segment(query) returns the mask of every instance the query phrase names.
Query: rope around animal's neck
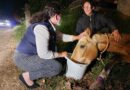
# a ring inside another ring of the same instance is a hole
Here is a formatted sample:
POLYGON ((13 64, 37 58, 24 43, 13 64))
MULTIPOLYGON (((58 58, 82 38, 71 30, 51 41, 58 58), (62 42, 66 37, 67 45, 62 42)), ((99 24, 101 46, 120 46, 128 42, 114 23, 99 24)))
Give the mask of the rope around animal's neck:
POLYGON ((105 35, 107 39, 107 44, 103 51, 101 52, 100 53, 99 57, 96 59, 102 62, 101 63, 105 66, 104 61, 103 63, 102 55, 107 49, 109 45, 109 38, 107 34, 105 32, 105 35))

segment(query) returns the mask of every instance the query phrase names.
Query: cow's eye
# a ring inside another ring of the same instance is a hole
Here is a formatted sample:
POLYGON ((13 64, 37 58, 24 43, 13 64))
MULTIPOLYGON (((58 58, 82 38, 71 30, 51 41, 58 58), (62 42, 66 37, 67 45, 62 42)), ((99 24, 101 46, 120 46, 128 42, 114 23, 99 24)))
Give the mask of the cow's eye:
POLYGON ((85 46, 86 45, 81 45, 80 48, 84 48, 85 46))

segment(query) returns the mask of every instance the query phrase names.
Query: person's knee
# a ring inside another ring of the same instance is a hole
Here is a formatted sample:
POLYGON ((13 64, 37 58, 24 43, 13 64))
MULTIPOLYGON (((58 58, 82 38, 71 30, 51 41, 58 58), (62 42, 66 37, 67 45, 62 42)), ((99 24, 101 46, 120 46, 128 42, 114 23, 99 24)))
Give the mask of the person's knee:
POLYGON ((59 63, 53 67, 53 73, 54 71, 56 75, 60 73, 61 72, 63 67, 62 64, 59 63))

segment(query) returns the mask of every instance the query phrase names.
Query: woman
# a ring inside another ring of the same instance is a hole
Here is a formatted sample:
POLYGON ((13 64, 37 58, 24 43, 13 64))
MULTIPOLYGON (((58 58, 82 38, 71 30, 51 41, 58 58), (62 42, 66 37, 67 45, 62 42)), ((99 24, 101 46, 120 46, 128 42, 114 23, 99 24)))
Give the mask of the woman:
POLYGON ((32 16, 32 19, 30 20, 31 24, 28 28, 26 32, 18 46, 17 45, 16 51, 14 57, 14 61, 17 66, 18 67, 24 71, 19 77, 20 80, 29 88, 36 88, 40 86, 34 81, 38 79, 38 78, 47 77, 51 77, 57 75, 61 72, 62 68, 62 64, 60 63, 56 60, 58 58, 62 63, 62 58, 63 58, 68 55, 66 51, 61 52, 57 52, 56 49, 56 42, 57 38, 55 37, 61 37, 59 38, 66 42, 77 40, 79 40, 82 36, 82 34, 81 34, 77 36, 64 34, 57 32, 55 26, 58 25, 59 25, 61 18, 60 6, 58 4, 54 3, 49 3, 51 4, 46 5, 43 11, 39 12, 32 16))
POLYGON ((95 7, 95 2, 94 4, 93 0, 87 0, 83 3, 82 7, 84 12, 83 14, 79 19, 77 23, 76 32, 78 34, 79 34, 85 30, 87 28, 91 28, 92 32, 92 34, 99 33, 112 33, 112 34, 114 37, 115 41, 119 41, 121 38, 121 37, 117 28, 112 21, 106 18, 102 15, 97 12, 94 11, 95 7))

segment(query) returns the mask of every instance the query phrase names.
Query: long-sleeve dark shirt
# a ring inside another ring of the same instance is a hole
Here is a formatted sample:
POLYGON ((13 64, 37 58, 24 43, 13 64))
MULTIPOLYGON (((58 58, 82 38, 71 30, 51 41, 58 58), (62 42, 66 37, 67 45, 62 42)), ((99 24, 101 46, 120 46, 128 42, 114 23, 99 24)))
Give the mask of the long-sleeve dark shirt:
POLYGON ((116 29, 116 27, 113 22, 109 19, 106 18, 102 15, 96 12, 92 12, 94 13, 90 16, 85 15, 87 14, 83 14, 79 19, 77 23, 76 32, 76 34, 80 34, 82 32, 88 27, 92 29, 92 34, 97 33, 101 33, 112 32, 112 30, 116 29), (106 32, 104 28, 107 28, 107 30, 106 32))

